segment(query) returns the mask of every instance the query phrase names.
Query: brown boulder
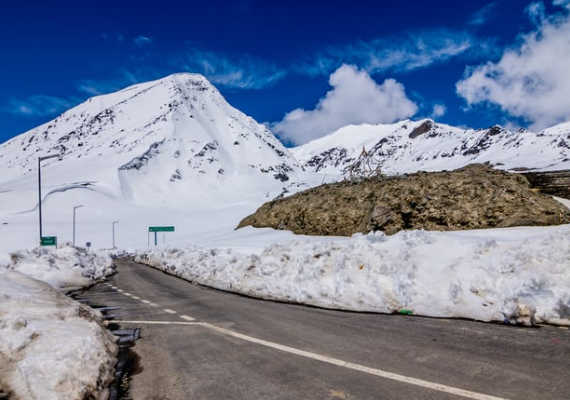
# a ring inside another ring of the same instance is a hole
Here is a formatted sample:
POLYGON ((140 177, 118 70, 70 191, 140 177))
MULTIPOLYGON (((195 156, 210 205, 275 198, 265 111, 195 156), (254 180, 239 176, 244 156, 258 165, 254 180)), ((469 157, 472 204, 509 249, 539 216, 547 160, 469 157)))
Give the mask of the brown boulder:
POLYGON ((358 232, 382 231, 389 234, 408 229, 420 229, 442 231, 521 226, 543 226, 570 223, 570 210, 548 196, 532 190, 525 176, 492 169, 483 165, 472 165, 458 170, 430 173, 424 172, 394 177, 377 177, 354 182, 346 182, 323 185, 291 196, 266 203, 253 214, 243 219, 238 226, 270 227, 275 229, 290 230, 298 234, 348 236, 358 232))

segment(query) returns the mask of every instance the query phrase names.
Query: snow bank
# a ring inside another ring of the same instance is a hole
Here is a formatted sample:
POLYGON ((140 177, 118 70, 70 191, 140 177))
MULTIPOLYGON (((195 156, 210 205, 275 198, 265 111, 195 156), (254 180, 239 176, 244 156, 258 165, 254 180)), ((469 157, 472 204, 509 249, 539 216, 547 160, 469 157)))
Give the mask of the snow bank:
POLYGON ((0 279, 0 384, 18 397, 24 399, 79 399, 90 398, 105 399, 107 395, 106 386, 112 380, 117 349, 112 335, 102 327, 101 316, 89 308, 71 300, 45 283, 38 281, 18 272, 1 271, 0 279))
POLYGON ((69 291, 87 286, 115 272, 115 268, 112 260, 107 253, 100 251, 90 252, 70 246, 66 246, 54 250, 43 247, 30 250, 24 250, 11 253, 11 263, 7 269, 16 270, 36 279, 49 283, 53 287, 65 291, 69 291))
POLYGON ((519 228, 456 232, 406 231, 389 237, 379 233, 355 236, 348 240, 333 240, 326 242, 297 242, 271 245, 258 254, 242 255, 227 249, 223 250, 194 247, 154 249, 137 253, 136 260, 191 281, 216 288, 262 298, 340 309, 389 313, 412 310, 413 314, 436 317, 455 317, 529 325, 537 322, 570 326, 570 225, 552 228, 519 228))
POLYGON ((57 400, 106 399, 108 394, 106 387, 113 378, 117 349, 114 337, 103 327, 101 314, 66 297, 60 290, 69 290, 90 284, 113 271, 112 260, 103 253, 86 253, 71 247, 66 247, 56 250, 38 249, 13 253, 10 266, 0 268, 0 387, 17 398, 35 400, 57 400))

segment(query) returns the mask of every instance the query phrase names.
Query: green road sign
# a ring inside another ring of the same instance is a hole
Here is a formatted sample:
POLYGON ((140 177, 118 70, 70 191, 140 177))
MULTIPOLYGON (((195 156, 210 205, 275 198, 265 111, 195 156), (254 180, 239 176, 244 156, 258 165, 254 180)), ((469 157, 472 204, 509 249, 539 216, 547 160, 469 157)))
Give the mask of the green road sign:
POLYGON ((40 245, 43 246, 57 246, 57 237, 55 236, 44 236, 46 237, 41 237, 40 245))
POLYGON ((149 227, 149 232, 173 232, 175 231, 175 227, 173 226, 156 226, 154 227, 149 227))

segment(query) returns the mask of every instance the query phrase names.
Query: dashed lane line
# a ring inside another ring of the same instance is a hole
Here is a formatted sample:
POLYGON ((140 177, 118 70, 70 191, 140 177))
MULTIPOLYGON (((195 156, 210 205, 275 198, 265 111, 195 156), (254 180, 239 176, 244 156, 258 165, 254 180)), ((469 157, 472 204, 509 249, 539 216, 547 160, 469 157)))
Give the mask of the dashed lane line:
MULTIPOLYGON (((142 299, 141 298, 116 287, 112 285, 108 284, 106 285, 108 286, 120 293, 124 295, 140 301, 153 307, 159 307, 159 305, 150 301, 142 299)), ((175 313, 177 312, 172 312, 175 313)))
POLYGON ((180 319, 181 318, 187 321, 195 321, 195 319, 189 316, 185 315, 180 315, 180 319))
POLYGON ((158 307, 159 305, 150 301, 143 299, 141 299, 141 303, 142 302, 149 305, 153 307, 158 307))
MULTIPOLYGON (((104 283, 108 286, 120 293, 124 295, 140 301, 153 307, 159 307, 159 304, 146 300, 127 292, 112 285, 108 283, 104 283)), ((173 310, 169 309, 163 309, 163 311, 169 314, 176 314, 177 312, 173 310)))

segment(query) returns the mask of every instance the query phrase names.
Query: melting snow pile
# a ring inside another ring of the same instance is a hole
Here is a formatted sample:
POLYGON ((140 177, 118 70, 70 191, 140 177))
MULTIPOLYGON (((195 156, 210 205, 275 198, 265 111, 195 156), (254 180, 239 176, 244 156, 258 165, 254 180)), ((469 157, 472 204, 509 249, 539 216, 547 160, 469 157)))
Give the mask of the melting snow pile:
POLYGON ((107 253, 98 251, 88 252, 70 246, 66 246, 55 250, 51 250, 44 247, 31 250, 22 250, 11 254, 12 263, 7 267, 12 270, 16 270, 36 279, 41 280, 62 291, 69 291, 90 285, 95 281, 100 280, 115 272, 112 260, 107 253))
POLYGON ((72 289, 91 283, 112 271, 112 259, 102 254, 86 254, 70 247, 51 251, 44 249, 14 253, 12 264, 5 268, 0 268, 0 389, 21 399, 107 399, 106 385, 112 380, 117 349, 112 335, 103 327, 100 313, 69 299, 55 288, 72 289), (49 283, 39 281, 33 278, 43 279, 49 283))
POLYGON ((455 317, 529 325, 537 322, 570 326, 570 225, 552 228, 519 228, 456 232, 435 232, 415 231, 403 232, 389 237, 382 234, 357 235, 348 240, 332 240, 328 242, 299 242, 270 245, 259 254, 243 255, 230 250, 206 249, 197 247, 156 249, 138 253, 137 260, 188 280, 216 288, 262 298, 306 304, 329 308, 390 313, 411 310, 414 314, 435 317, 455 317))

